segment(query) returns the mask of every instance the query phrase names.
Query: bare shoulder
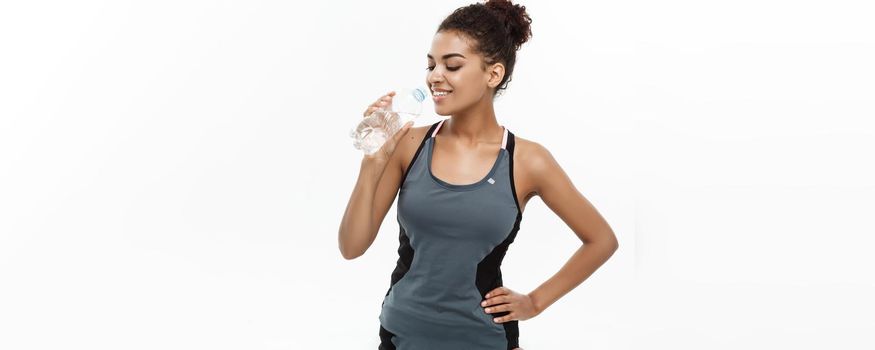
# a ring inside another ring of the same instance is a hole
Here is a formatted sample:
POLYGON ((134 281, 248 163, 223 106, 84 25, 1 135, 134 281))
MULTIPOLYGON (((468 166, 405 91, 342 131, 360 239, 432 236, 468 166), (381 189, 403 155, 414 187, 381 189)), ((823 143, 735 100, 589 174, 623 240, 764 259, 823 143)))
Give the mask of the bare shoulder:
POLYGON ((526 190, 527 196, 538 195, 539 189, 545 178, 562 174, 561 169, 552 154, 545 146, 538 142, 521 137, 515 135, 514 158, 515 169, 514 170, 515 176, 526 190))
POLYGON ((394 153, 397 154, 400 162, 399 166, 400 166, 402 173, 406 170, 413 158, 418 148, 431 125, 429 124, 410 128, 405 136, 399 142, 394 153))
POLYGON ((411 127, 407 134, 405 137, 405 143, 415 143, 417 147, 419 143, 425 135, 425 134, 432 125, 430 124, 428 125, 419 126, 415 127, 411 127))
POLYGON ((515 137, 515 147, 514 151, 515 155, 515 161, 526 167, 527 170, 534 171, 546 171, 550 164, 551 163, 556 162, 550 151, 543 145, 535 141, 516 136, 515 137))

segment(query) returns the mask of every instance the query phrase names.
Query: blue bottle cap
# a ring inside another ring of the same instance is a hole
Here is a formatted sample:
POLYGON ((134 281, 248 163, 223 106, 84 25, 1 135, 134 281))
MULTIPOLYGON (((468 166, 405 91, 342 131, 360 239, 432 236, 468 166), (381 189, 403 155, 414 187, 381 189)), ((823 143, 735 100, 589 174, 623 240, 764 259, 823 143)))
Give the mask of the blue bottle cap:
POLYGON ((422 102, 424 101, 427 95, 426 91, 423 88, 419 87, 420 88, 415 88, 412 92, 412 93, 414 97, 417 101, 422 102))

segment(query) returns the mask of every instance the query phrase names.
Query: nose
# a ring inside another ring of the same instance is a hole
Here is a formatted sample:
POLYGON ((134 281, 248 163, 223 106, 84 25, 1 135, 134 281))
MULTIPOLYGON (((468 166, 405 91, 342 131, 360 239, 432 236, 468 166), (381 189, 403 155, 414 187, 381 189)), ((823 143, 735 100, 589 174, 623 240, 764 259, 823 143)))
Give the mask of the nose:
POLYGON ((436 85, 441 83, 443 81, 441 72, 439 72, 437 67, 436 67, 431 71, 429 72, 427 76, 427 80, 430 86, 436 85))

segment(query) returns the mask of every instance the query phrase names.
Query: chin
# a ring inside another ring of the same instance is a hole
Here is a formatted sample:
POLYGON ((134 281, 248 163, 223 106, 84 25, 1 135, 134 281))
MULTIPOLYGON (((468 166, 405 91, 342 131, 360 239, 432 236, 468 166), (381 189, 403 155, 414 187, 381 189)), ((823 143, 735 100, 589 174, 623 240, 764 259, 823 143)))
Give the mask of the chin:
POLYGON ((437 115, 444 116, 448 116, 452 114, 450 111, 442 108, 441 109, 435 108, 435 112, 437 115))

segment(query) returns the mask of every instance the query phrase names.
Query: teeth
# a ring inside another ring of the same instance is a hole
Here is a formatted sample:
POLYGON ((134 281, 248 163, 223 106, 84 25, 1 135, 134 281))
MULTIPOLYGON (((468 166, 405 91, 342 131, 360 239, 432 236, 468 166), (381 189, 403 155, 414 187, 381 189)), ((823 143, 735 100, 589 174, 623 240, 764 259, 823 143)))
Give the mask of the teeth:
POLYGON ((444 96, 450 93, 451 92, 445 92, 435 91, 434 94, 436 96, 444 96))

